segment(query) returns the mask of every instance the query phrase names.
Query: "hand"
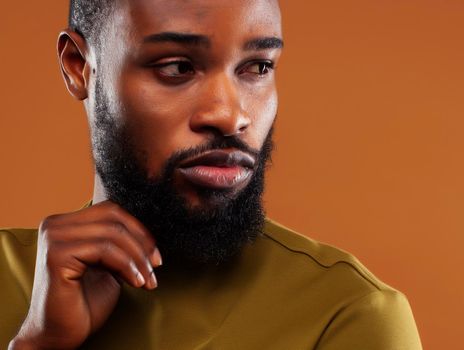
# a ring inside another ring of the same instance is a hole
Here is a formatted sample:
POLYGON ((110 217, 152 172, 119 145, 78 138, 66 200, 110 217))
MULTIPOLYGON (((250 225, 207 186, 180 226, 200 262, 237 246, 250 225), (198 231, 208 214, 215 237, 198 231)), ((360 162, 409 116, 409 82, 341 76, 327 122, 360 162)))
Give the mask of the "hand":
POLYGON ((88 337, 105 323, 118 301, 122 280, 135 288, 154 289, 158 285, 152 268, 161 265, 161 257, 152 235, 141 223, 122 208, 113 202, 106 201, 76 212, 48 217, 40 224, 35 274, 30 309, 19 333, 10 344, 10 349, 74 349, 81 345, 88 337))

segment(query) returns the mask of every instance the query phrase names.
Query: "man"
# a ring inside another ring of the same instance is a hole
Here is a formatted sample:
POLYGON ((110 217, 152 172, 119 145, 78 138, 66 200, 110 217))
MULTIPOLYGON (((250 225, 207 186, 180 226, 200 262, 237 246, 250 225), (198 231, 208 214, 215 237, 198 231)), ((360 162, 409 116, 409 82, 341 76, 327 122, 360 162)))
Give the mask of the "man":
POLYGON ((272 150, 272 129, 277 110, 277 98, 274 73, 283 45, 278 0, 71 0, 70 28, 59 34, 58 51, 63 76, 69 93, 86 104, 96 170, 93 200, 76 212, 50 216, 35 230, 1 230, 0 270, 1 295, 0 345, 14 349, 392 349, 421 349, 420 341, 406 297, 374 278, 352 255, 307 239, 264 218, 262 203, 264 171, 272 150))

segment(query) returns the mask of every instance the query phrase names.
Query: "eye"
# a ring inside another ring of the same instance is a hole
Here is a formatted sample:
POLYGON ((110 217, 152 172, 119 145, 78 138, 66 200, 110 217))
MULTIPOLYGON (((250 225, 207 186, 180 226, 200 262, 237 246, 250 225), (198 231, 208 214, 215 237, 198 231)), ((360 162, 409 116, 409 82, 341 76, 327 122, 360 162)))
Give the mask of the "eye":
POLYGON ((270 73, 274 69, 274 65, 273 62, 269 61, 254 61, 256 62, 252 62, 244 67, 241 71, 241 73, 248 73, 255 74, 258 76, 264 76, 270 73))
POLYGON ((183 61, 177 60, 179 61, 172 61, 153 65, 156 69, 159 74, 165 77, 171 77, 176 78, 183 77, 194 74, 195 72, 194 68, 191 62, 187 61, 183 61))

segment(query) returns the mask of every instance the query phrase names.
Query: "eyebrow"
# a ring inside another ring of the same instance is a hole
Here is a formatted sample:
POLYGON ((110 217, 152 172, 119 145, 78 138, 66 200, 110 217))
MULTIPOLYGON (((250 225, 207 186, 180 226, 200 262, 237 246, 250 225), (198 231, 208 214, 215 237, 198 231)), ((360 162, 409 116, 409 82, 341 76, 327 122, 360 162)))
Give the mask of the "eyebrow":
POLYGON ((142 40, 146 43, 164 43, 169 42, 187 45, 194 46, 203 46, 207 47, 211 44, 210 40, 207 36, 195 34, 182 33, 176 32, 163 32, 161 33, 153 34, 146 37, 142 40))
POLYGON ((284 47, 284 43, 283 40, 277 37, 264 37, 262 38, 258 38, 250 40, 251 41, 246 42, 245 47, 244 45, 245 50, 259 50, 276 49, 280 49, 284 47))
MULTIPOLYGON (((200 46, 209 47, 211 44, 211 40, 205 35, 176 32, 164 32, 160 33, 152 34, 144 38, 144 43, 174 43, 192 46, 200 46)), ((262 37, 250 40, 245 43, 244 48, 247 51, 254 50, 281 49, 284 45, 283 40, 277 37, 262 37)))

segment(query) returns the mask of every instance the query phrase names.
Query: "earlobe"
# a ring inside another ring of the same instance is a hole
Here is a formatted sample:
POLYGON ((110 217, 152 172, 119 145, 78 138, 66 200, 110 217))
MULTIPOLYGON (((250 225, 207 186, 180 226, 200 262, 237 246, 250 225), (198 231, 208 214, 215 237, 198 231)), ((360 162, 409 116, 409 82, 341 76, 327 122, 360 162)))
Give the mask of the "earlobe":
POLYGON ((73 31, 67 30, 60 33, 58 40, 57 47, 58 55, 60 66, 65 83, 68 90, 72 96, 79 100, 85 100, 88 96, 89 67, 89 63, 86 59, 86 43, 84 37, 73 31))

